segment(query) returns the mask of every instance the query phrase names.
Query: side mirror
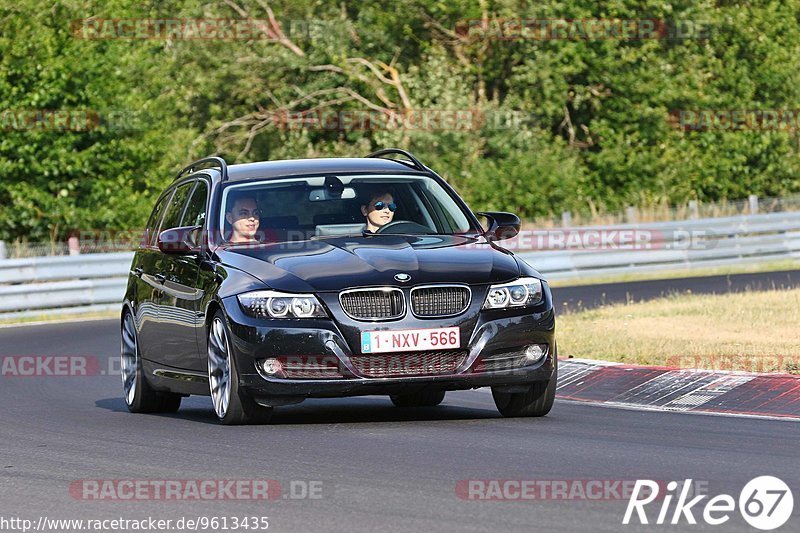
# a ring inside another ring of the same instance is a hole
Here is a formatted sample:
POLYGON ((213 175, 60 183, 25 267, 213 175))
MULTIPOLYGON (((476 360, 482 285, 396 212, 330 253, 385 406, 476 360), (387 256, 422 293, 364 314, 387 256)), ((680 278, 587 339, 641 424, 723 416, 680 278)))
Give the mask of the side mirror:
POLYGON ((489 221, 489 228, 485 234, 488 240, 493 241, 497 241, 515 237, 520 231, 521 222, 518 216, 514 214, 506 212, 479 212, 478 215, 486 217, 489 221))
POLYGON ((200 250, 200 246, 196 242, 195 237, 195 233, 202 229, 202 226, 185 226, 164 230, 159 234, 157 242, 158 249, 162 252, 167 254, 184 255, 197 254, 200 250))

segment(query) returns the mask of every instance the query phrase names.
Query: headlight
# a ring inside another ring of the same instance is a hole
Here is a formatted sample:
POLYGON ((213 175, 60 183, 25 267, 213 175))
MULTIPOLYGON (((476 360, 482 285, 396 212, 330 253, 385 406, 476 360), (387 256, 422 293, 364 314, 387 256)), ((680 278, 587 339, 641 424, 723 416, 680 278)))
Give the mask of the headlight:
POLYGON ((273 291, 256 291, 238 295, 238 299, 241 306, 248 315, 258 318, 323 318, 328 316, 326 312, 316 297, 311 294, 292 294, 273 291))
POLYGON ((534 278, 521 278, 513 282, 491 286, 483 305, 483 309, 493 309, 512 308, 529 306, 537 304, 541 302, 543 297, 542 284, 541 280, 534 278))

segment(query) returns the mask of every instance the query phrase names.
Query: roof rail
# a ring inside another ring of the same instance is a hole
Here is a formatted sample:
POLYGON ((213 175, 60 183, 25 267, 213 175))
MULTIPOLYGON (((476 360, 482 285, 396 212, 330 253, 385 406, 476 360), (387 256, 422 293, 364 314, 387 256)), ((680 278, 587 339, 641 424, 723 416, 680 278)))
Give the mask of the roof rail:
POLYGON ((187 174, 189 174, 201 169, 202 166, 212 163, 209 168, 219 167, 222 181, 227 181, 228 177, 228 166, 226 162, 223 158, 214 156, 215 157, 208 157, 195 161, 181 171, 175 179, 177 180, 187 174))
POLYGON ((425 166, 414 156, 410 152, 396 148, 387 148, 371 153, 365 157, 370 158, 382 158, 387 155, 396 154, 405 156, 409 161, 398 160, 390 158, 386 158, 412 167, 422 171, 426 171, 425 166))

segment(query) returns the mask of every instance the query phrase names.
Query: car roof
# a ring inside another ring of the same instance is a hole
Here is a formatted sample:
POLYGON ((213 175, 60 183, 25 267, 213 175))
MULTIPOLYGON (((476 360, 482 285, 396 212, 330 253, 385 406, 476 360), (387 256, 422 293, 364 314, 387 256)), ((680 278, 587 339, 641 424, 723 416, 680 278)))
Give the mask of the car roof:
POLYGON ((421 174, 420 171, 404 163, 390 159, 376 158, 317 158, 313 159, 302 159, 280 160, 228 165, 228 181, 237 181, 258 178, 262 179, 297 175, 320 174, 375 173, 410 173, 421 174))

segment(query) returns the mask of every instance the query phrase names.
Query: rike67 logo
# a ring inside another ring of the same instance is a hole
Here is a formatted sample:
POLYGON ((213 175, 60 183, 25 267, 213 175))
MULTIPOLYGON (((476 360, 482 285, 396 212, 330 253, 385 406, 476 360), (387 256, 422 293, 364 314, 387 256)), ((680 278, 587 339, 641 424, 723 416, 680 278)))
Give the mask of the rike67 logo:
MULTIPOLYGON (((695 512, 701 515, 704 522, 713 526, 725 524, 737 508, 737 502, 732 495, 722 494, 713 497, 701 504, 708 495, 702 494, 689 499, 692 492, 692 480, 688 479, 681 484, 673 480, 667 484, 665 494, 659 494, 663 485, 651 480, 637 480, 628 504, 622 523, 626 525, 632 523, 648 524, 653 523, 657 525, 687 523, 692 525, 697 524, 695 512), (648 517, 645 507, 657 500, 661 503, 655 522, 650 522, 652 515, 648 517), (671 504, 677 495, 677 500, 673 509, 671 504)), ((780 479, 772 476, 760 476, 747 483, 739 494, 738 509, 745 521, 754 528, 765 531, 777 529, 786 523, 791 516, 793 508, 793 497, 790 487, 780 479)))

